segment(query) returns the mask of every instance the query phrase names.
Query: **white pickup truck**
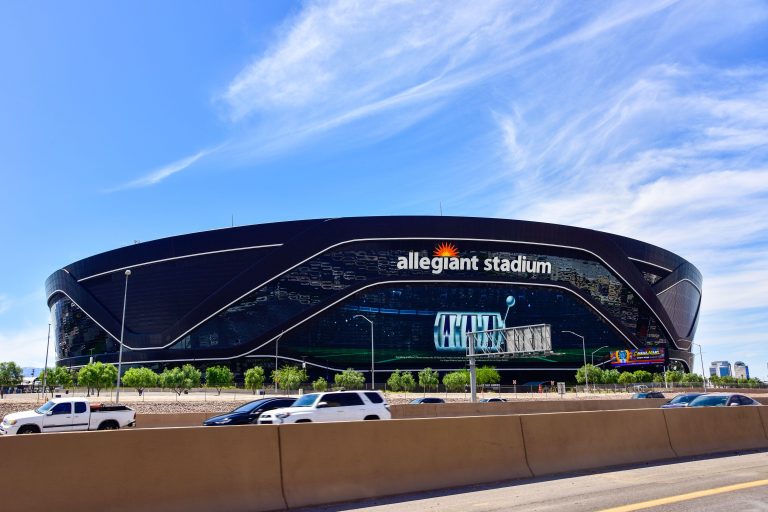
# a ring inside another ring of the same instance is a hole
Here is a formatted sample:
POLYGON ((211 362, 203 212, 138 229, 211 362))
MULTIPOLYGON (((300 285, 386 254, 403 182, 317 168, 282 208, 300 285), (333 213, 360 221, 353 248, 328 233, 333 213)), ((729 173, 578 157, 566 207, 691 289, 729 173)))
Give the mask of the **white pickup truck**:
POLYGON ((135 425, 135 411, 123 405, 90 404, 87 400, 74 398, 57 398, 49 401, 37 409, 19 412, 6 415, 0 424, 0 435, 12 435, 21 434, 94 430, 112 430, 135 425))

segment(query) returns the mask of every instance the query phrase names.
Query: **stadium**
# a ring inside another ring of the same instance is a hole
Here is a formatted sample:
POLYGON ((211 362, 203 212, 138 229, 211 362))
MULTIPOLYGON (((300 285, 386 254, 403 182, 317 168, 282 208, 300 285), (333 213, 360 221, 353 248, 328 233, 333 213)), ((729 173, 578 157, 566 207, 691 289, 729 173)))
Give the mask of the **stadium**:
POLYGON ((653 371, 669 365, 693 367, 692 345, 701 301, 701 273, 690 263, 665 249, 621 236, 574 227, 523 221, 464 217, 404 216, 318 219, 236 227, 176 236, 116 249, 72 263, 53 273, 46 281, 47 300, 51 311, 58 364, 75 368, 92 361, 117 362, 123 321, 123 364, 147 366, 157 370, 189 362, 201 368, 225 363, 240 377, 246 369, 259 364, 269 373, 278 364, 304 364, 310 374, 328 377, 351 366, 370 377, 373 358, 376 383, 383 383, 393 369, 417 371, 426 367, 444 371, 467 368, 467 332, 546 324, 552 346, 551 353, 512 358, 496 354, 486 344, 483 364, 496 366, 504 381, 571 380, 585 359, 605 367, 646 366, 653 371))

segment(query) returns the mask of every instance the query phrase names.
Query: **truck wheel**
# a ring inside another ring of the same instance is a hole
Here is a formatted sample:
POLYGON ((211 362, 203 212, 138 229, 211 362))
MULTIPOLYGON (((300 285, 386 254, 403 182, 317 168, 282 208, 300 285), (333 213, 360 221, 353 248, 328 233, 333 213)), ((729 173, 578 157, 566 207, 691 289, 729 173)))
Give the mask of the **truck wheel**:
POLYGON ((295 422, 296 423, 311 423, 311 420, 307 419, 303 419, 295 422))
POLYGON ((98 430, 117 430, 119 429, 119 425, 114 421, 105 421, 99 425, 98 430))
POLYGON ((375 415, 365 416, 364 420, 378 420, 381 419, 377 416, 375 415))
POLYGON ((28 434, 39 433, 39 429, 31 425, 21 426, 17 434, 21 435, 22 434, 28 434))

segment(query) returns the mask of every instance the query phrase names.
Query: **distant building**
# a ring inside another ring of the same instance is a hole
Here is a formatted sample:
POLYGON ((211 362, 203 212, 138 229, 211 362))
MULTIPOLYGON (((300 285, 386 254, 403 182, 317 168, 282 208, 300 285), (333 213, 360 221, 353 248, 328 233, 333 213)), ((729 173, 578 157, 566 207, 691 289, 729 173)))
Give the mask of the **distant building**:
POLYGON ((727 361, 713 361, 710 366, 710 376, 714 376, 723 377, 732 376, 731 362, 727 361))
POLYGON ((749 372, 749 368, 744 362, 740 361, 736 361, 733 366, 733 376, 738 379, 750 379, 749 372))

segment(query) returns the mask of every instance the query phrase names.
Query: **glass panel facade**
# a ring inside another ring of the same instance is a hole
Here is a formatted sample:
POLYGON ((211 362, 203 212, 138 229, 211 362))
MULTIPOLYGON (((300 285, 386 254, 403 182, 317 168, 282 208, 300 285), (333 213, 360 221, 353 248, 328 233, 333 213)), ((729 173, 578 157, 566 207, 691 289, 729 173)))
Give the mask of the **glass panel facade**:
MULTIPOLYGON (((453 367, 466 363, 455 329, 500 327, 511 326, 551 323, 555 355, 521 362, 529 365, 576 364, 584 358, 579 337, 559 333, 569 329, 584 335, 591 350, 606 345, 615 350, 629 346, 625 338, 571 290, 580 291, 639 346, 667 346, 668 340, 649 309, 624 282, 600 262, 579 251, 512 244, 500 242, 461 242, 455 266, 450 267, 447 256, 432 264, 434 241, 398 241, 350 243, 315 257, 291 269, 198 326, 166 350, 124 350, 124 361, 185 360, 236 356, 247 352, 300 322, 280 339, 280 356, 334 368, 370 366, 370 328, 367 322, 351 319, 357 313, 373 319, 377 366, 396 368, 453 367), (427 267, 410 263, 423 259, 431 261, 427 267), (514 305, 507 310, 508 298, 513 297, 514 305)), ((60 295, 52 305, 58 356, 66 364, 85 364, 92 353, 96 360, 115 360, 119 345, 69 299, 60 295)), ((165 308, 168 301, 148 301, 139 289, 131 288, 134 307, 148 310, 165 308)), ((180 312, 170 305, 174 313, 146 311, 146 317, 172 317, 180 312)), ((254 354, 266 356, 275 351, 273 342, 254 354)), ((499 365, 520 365, 521 361, 497 361, 499 365)), ((122 284, 114 286, 122 299, 122 284)), ((195 279, 206 278, 203 271, 195 279)))

